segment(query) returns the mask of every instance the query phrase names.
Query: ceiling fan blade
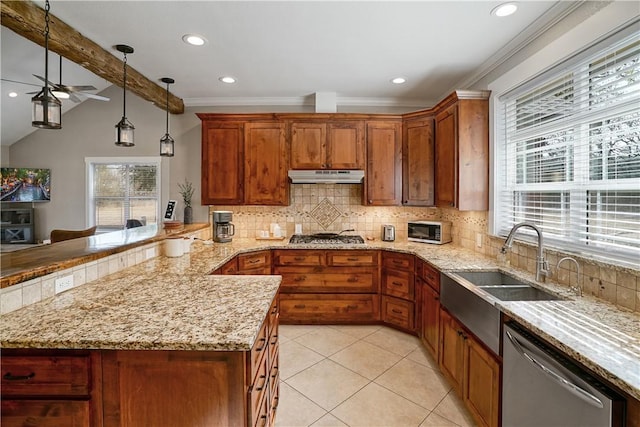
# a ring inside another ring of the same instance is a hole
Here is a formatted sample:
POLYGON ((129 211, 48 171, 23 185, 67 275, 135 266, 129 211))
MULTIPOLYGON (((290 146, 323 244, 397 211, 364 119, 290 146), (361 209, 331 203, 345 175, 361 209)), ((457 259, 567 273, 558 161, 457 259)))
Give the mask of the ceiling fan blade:
POLYGON ((33 91, 35 92, 30 92, 24 94, 30 95, 39 93, 39 91, 33 91))
POLYGON ((75 103, 79 103, 83 101, 82 100, 72 92, 69 92, 69 99, 75 103))
MULTIPOLYGON (((57 88, 60 86, 50 81, 48 81, 48 84, 53 87, 56 88, 57 88)), ((33 76, 39 79, 44 82, 45 82, 45 78, 37 75, 33 74, 33 76)))
POLYGON ((3 78, 0 80, 8 82, 20 84, 34 86, 38 87, 41 86, 36 84, 30 83, 17 81, 3 78))
POLYGON ((66 90, 71 91, 79 92, 82 91, 93 90, 97 90, 97 88, 91 85, 82 85, 78 86, 74 85, 75 86, 63 86, 66 90))
POLYGON ((75 92, 89 98, 98 100, 103 101, 110 101, 110 98, 109 98, 102 96, 84 92, 75 92))

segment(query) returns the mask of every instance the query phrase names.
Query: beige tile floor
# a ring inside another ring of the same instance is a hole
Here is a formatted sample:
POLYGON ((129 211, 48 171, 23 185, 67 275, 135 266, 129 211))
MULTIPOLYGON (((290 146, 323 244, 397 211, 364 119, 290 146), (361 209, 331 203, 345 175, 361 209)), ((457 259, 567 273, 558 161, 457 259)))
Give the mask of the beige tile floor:
POLYGON ((318 426, 414 427, 437 426, 476 426, 463 404, 439 372, 437 364, 423 348, 418 338, 384 326, 336 326, 280 325, 280 399, 275 424, 279 427, 318 426))

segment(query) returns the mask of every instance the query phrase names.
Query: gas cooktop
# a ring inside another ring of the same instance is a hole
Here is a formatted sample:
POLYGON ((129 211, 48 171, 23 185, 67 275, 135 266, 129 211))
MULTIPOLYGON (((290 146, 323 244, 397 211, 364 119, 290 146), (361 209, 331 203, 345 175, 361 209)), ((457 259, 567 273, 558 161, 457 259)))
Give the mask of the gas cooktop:
POLYGON ((361 236, 355 235, 342 235, 334 233, 316 233, 318 234, 306 235, 292 235, 289 241, 290 244, 328 244, 326 245, 335 244, 365 244, 364 240, 361 236))

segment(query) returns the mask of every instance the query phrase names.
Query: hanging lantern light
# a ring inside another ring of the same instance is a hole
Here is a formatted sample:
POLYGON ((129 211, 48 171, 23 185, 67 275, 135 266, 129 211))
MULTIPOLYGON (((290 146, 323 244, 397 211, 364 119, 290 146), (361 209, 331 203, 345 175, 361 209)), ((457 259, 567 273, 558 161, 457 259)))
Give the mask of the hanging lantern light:
POLYGON ((44 86, 40 92, 31 99, 32 103, 32 126, 44 129, 61 129, 61 101, 54 96, 49 86, 48 73, 48 52, 49 30, 49 23, 50 19, 49 15, 50 5, 48 0, 45 2, 45 67, 44 86))
POLYGON ((126 93, 127 59, 127 54, 131 54, 135 51, 132 47, 125 45, 116 45, 117 50, 123 53, 124 57, 123 64, 124 69, 123 88, 123 117, 116 125, 116 140, 115 145, 125 147, 130 147, 134 146, 134 130, 135 128, 131 122, 129 122, 126 116, 126 93))
POLYGON ((164 136, 160 139, 160 156, 170 157, 174 157, 174 139, 170 136, 169 131, 169 85, 175 82, 172 78, 165 77, 160 80, 165 83, 166 83, 167 87, 166 94, 166 132, 164 136))

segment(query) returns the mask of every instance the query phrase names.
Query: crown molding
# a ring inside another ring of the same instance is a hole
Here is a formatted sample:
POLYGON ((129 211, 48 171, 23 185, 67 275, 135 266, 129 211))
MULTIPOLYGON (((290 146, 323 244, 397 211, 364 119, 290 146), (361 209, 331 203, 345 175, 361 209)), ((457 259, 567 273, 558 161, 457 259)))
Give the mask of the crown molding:
MULTIPOLYGON (((315 98, 311 95, 302 97, 218 97, 196 98, 184 98, 183 100, 186 107, 238 106, 315 106, 315 98)), ((378 98, 356 97, 336 97, 336 103, 340 106, 384 107, 428 108, 438 101, 416 99, 418 98, 378 98)))

